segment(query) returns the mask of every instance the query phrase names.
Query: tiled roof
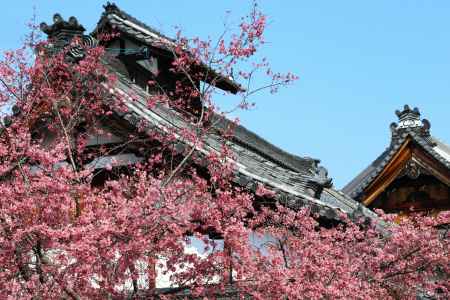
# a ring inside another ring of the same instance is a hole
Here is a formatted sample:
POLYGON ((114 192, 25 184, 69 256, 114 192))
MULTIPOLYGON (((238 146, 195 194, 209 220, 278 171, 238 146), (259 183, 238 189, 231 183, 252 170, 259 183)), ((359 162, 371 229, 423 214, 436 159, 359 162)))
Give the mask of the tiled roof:
MULTIPOLYGON (((349 197, 335 191, 331 187, 330 180, 320 172, 322 168, 318 166, 318 160, 296 156, 288 153, 271 144, 242 126, 236 126, 232 140, 229 146, 234 153, 237 170, 236 183, 255 191, 257 184, 263 184, 277 193, 277 199, 293 207, 309 206, 314 211, 325 217, 333 219, 340 219, 339 212, 354 215, 355 211, 360 210, 359 204, 349 197), (326 196, 317 198, 323 188, 326 196)), ((161 104, 149 109, 146 104, 148 99, 151 95, 116 71, 118 80, 112 92, 126 97, 129 112, 121 117, 133 124, 144 118, 152 128, 185 128, 189 125, 173 110, 161 104)), ((218 134, 211 133, 205 137, 204 146, 197 151, 205 153, 209 151, 220 151, 224 139, 218 134)), ((361 215, 374 219, 374 214, 364 210, 361 215)), ((224 119, 219 124, 219 129, 231 121, 224 119)), ((105 61, 108 66, 115 65, 105 61)), ((115 68, 110 69, 115 72, 115 68)))
POLYGON ((235 125, 229 120, 221 116, 216 116, 214 121, 219 129, 226 128, 231 124, 234 128, 234 134, 233 139, 255 152, 257 152, 262 155, 290 170, 300 172, 307 170, 311 173, 314 169, 315 170, 320 162, 320 160, 306 157, 300 157, 287 152, 275 146, 246 128, 240 125, 235 125))
MULTIPOLYGON (((231 140, 226 141, 233 153, 236 170, 235 183, 253 191, 261 184, 274 191, 277 198, 280 202, 295 208, 306 206, 310 207, 314 212, 330 219, 340 219, 340 212, 346 213, 352 216, 361 215, 373 219, 373 214, 361 209, 358 203, 346 196, 333 190, 325 168, 319 166, 319 160, 306 157, 300 157, 286 152, 270 143, 244 127, 239 125, 234 127, 231 140)), ((152 96, 143 89, 129 80, 124 63, 112 55, 105 55, 102 61, 110 70, 115 73, 118 79, 113 86, 109 86, 105 83, 112 95, 117 95, 124 99, 128 109, 127 113, 116 111, 117 115, 132 125, 138 125, 142 120, 152 129, 175 132, 193 126, 177 112, 168 106, 158 105, 151 108, 147 107, 147 100, 152 96)), ((111 24, 149 45, 153 43, 170 45, 173 41, 122 11, 112 4, 108 4, 97 27, 96 31, 107 23, 111 24)), ((196 147, 196 155, 205 155, 212 152, 220 152, 224 142, 221 130, 232 123, 226 118, 216 115, 213 124, 216 124, 213 131, 204 136, 201 145, 196 147)), ((99 165, 106 165, 110 158, 106 157, 102 160, 95 161, 99 165)), ((179 137, 180 143, 188 147, 193 145, 179 137)), ((134 160, 140 160, 137 156, 134 160)))
MULTIPOLYGON (((238 169, 238 175, 235 180, 239 185, 255 188, 256 184, 262 183, 276 191, 279 199, 292 206, 311 206, 316 211, 329 218, 339 219, 338 211, 353 215, 355 210, 359 210, 358 205, 354 200, 331 189, 331 180, 327 176, 327 172, 324 168, 319 166, 320 161, 316 159, 297 156, 286 152, 270 143, 242 126, 238 125, 234 127, 231 148, 234 152, 238 169), (328 195, 323 202, 320 198, 321 191, 326 188, 328 195), (346 205, 352 201, 354 205, 346 205)), ((173 40, 163 35, 156 30, 121 10, 114 4, 108 3, 95 31, 97 31, 106 24, 112 25, 118 30, 146 44, 164 49, 170 49, 173 45, 173 40)), ((151 122, 162 122, 157 126, 186 126, 181 119, 175 116, 175 112, 165 107, 155 107, 153 112, 146 109, 145 100, 149 95, 139 87, 131 82, 125 77, 118 74, 120 78, 117 88, 125 94, 138 94, 140 101, 130 101, 132 116, 126 116, 133 120, 138 120, 143 118, 151 122)), ((205 145, 211 149, 219 150, 222 142, 220 135, 208 135, 205 145)), ((230 124, 230 120, 216 115, 216 125, 217 129, 225 128, 230 124)), ((227 78, 223 78, 232 86, 239 86, 227 78)), ((361 214, 373 219, 372 214, 365 211, 361 214)), ((117 70, 117 65, 112 69, 117 70)))

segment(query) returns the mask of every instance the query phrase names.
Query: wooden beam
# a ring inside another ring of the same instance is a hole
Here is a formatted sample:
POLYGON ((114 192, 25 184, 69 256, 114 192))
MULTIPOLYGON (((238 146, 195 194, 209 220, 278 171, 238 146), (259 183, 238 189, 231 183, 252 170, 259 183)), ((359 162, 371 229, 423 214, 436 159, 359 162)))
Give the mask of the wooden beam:
POLYGON ((402 170, 403 167, 406 163, 412 156, 412 150, 410 146, 412 140, 407 139, 399 149, 388 164, 386 165, 384 169, 366 189, 365 192, 366 197, 364 197, 362 202, 366 206, 370 205, 398 176, 402 170))

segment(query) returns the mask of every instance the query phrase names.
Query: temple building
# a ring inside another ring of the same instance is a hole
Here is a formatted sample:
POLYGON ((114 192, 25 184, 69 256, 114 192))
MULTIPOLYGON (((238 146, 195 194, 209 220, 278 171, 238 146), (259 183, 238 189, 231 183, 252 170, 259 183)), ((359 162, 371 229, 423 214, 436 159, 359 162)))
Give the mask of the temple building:
MULTIPOLYGON (((103 116, 97 121, 102 133, 94 132, 87 138, 87 147, 92 149, 93 154, 99 147, 110 149, 107 154, 86 158, 83 165, 96 170, 92 185, 101 185, 112 173, 125 172, 134 164, 149 158, 152 140, 141 143, 134 143, 127 140, 130 134, 145 123, 145 130, 150 130, 177 132, 192 127, 188 117, 169 104, 163 103, 148 107, 148 100, 158 94, 158 90, 148 85, 148 81, 155 81, 166 91, 174 91, 176 83, 180 78, 170 70, 174 59, 174 41, 142 22, 136 19, 113 4, 107 3, 96 27, 89 36, 85 34, 85 29, 74 16, 66 20, 56 13, 52 24, 41 23, 41 30, 49 36, 48 53, 65 52, 67 60, 77 63, 84 59, 85 50, 79 47, 72 47, 70 43, 73 38, 79 38, 86 47, 94 47, 100 43, 107 51, 101 61, 117 79, 113 84, 107 86, 108 94, 104 101, 106 106, 117 97, 126 104, 126 111, 115 110, 112 114, 103 116), (115 35, 106 41, 101 41, 100 36, 111 32, 115 35)), ((372 211, 343 193, 334 189, 326 169, 320 165, 320 160, 308 157, 302 157, 288 153, 242 126, 233 123, 222 115, 212 115, 214 127, 203 139, 195 154, 200 156, 212 153, 220 153, 224 141, 221 131, 232 126, 233 130, 227 145, 232 152, 235 165, 234 184, 255 194, 255 201, 266 201, 257 195, 256 190, 261 185, 274 193, 274 200, 295 210, 305 206, 311 209, 311 213, 317 215, 321 226, 330 227, 340 223, 343 213, 354 219, 376 219, 377 217, 372 211)), ((204 73, 211 74, 204 81, 232 94, 239 92, 240 84, 209 69, 204 73)), ((170 285, 170 281, 159 272, 154 286, 162 290, 170 285)), ((187 141, 180 139, 177 143, 181 156, 190 145, 187 141)), ((194 116, 202 104, 194 101, 187 108, 194 116)))
MULTIPOLYGON (((402 111, 397 111, 398 122, 390 125, 392 136, 390 145, 379 157, 340 191, 334 188, 326 170, 317 158, 303 157, 288 153, 242 126, 235 126, 229 144, 235 160, 236 169, 235 184, 254 192, 260 184, 274 192, 276 200, 292 208, 310 207, 313 213, 318 214, 324 226, 332 226, 340 221, 341 212, 353 219, 363 218, 379 220, 372 209, 380 208, 388 212, 449 210, 450 206, 450 147, 437 139, 430 134, 430 122, 425 119, 421 120, 419 110, 406 105, 402 111)), ((99 42, 107 52, 101 62, 118 78, 113 87, 109 87, 110 99, 104 101, 114 101, 114 97, 126 98, 127 112, 119 111, 98 120, 104 135, 94 134, 86 141, 89 148, 103 147, 116 148, 121 150, 84 161, 86 166, 101 170, 114 161, 115 167, 128 166, 146 159, 145 145, 136 145, 124 142, 131 131, 136 129, 144 120, 149 128, 179 130, 191 126, 180 113, 169 105, 156 105, 150 108, 146 104, 150 97, 157 95, 158 91, 148 85, 148 81, 155 81, 168 92, 173 91, 180 78, 170 70, 174 57, 173 49, 175 41, 133 17, 114 4, 108 3, 91 34, 85 35, 85 29, 74 16, 65 21, 59 14, 55 14, 52 25, 41 23, 41 30, 48 35, 50 53, 65 49, 67 58, 76 63, 84 58, 84 50, 76 47, 66 50, 71 40, 76 37, 81 39, 85 46, 96 46, 99 42), (100 35, 114 33, 108 41, 101 41, 100 35)), ((211 152, 220 152, 223 140, 220 132, 232 124, 225 116, 213 116, 215 129, 206 137, 202 148, 196 149, 200 156, 211 152)), ((237 82, 220 74, 204 65, 199 65, 200 71, 208 70, 209 75, 204 81, 232 94, 238 93, 242 87, 237 82)), ((186 103, 194 116, 202 102, 186 103)), ((92 184, 101 184, 103 171, 98 173, 92 184)), ((180 141, 179 145, 182 149, 184 141, 180 141)))
MULTIPOLYGON (((89 137, 88 146, 92 147, 107 146, 112 147, 122 144, 132 128, 136 128, 141 121, 145 121, 150 128, 169 128, 181 130, 190 126, 179 112, 169 106, 157 105, 151 108, 146 107, 148 99, 159 92, 146 85, 149 80, 154 80, 167 91, 175 89, 175 82, 179 79, 170 71, 173 54, 174 41, 120 9, 116 4, 107 3, 96 27, 90 35, 84 35, 85 29, 73 16, 66 21, 58 13, 54 17, 54 23, 50 25, 42 23, 41 28, 48 36, 54 51, 58 51, 69 44, 72 38, 78 37, 87 45, 95 45, 101 34, 114 32, 115 36, 106 42, 99 42, 105 47, 107 54, 103 59, 103 63, 118 78, 114 88, 110 90, 112 95, 125 96, 128 113, 120 112, 102 119, 102 128, 105 132, 103 136, 96 135, 89 137)), ((301 157, 286 152, 242 126, 238 125, 234 127, 230 145, 235 157, 237 170, 235 180, 236 184, 254 191, 258 185, 262 185, 275 192, 277 200, 296 208, 304 206, 311 207, 314 213, 318 213, 325 222, 338 220, 341 212, 353 216, 373 218, 374 214, 362 205, 332 187, 332 180, 328 177, 326 169, 319 165, 320 160, 307 157, 301 157)), ((100 170, 113 160, 127 165, 144 160, 146 154, 141 151, 143 145, 135 146, 129 144, 127 149, 122 149, 118 154, 99 157, 85 163, 89 166, 100 170)), ((222 138, 219 131, 230 126, 231 121, 221 116, 215 116, 216 132, 212 132, 206 138, 203 149, 198 149, 199 154, 210 151, 220 152, 222 138)), ((229 78, 221 76, 213 70, 208 70, 209 76, 205 81, 233 94, 239 91, 240 85, 229 78)), ((84 58, 81 50, 75 48, 68 51, 66 55, 75 62, 84 58)), ((198 107, 198 103, 189 103, 194 112, 198 107)))
POLYGON ((387 149, 366 168, 343 188, 343 192, 371 209, 382 209, 386 212, 393 213, 415 211, 422 211, 433 212, 450 209, 450 147, 438 139, 432 136, 430 130, 430 122, 425 119, 420 120, 420 113, 418 108, 412 109, 406 104, 402 111, 395 111, 399 122, 390 124, 391 136, 391 141, 387 149))
MULTIPOLYGON (((400 122, 391 124, 392 139, 387 149, 368 167, 340 192, 334 188, 326 170, 317 159, 290 154, 240 125, 235 125, 228 144, 236 166, 234 184, 256 194, 257 187, 261 185, 274 192, 276 201, 295 209, 309 207, 312 213, 319 216, 321 226, 333 226, 341 221, 342 213, 353 219, 379 219, 372 209, 380 208, 388 212, 396 212, 408 210, 450 210, 450 147, 430 135, 430 121, 420 119, 419 109, 406 107, 401 111, 396 111, 400 122)), ((65 51, 68 59, 77 63, 85 57, 84 49, 74 47, 68 50, 72 38, 78 38, 87 46, 95 46, 99 43, 105 48, 106 54, 101 61, 117 79, 112 86, 108 86, 109 97, 105 98, 105 105, 119 97, 123 100, 127 110, 118 110, 101 118, 98 123, 103 133, 94 133, 87 139, 87 147, 97 148, 119 149, 96 157, 91 157, 83 162, 85 166, 98 170, 92 184, 102 184, 107 176, 113 160, 116 171, 147 159, 150 154, 148 144, 127 141, 130 134, 145 123, 145 130, 154 130, 176 132, 192 126, 181 113, 169 105, 159 104, 148 107, 148 99, 158 94, 158 90, 148 85, 148 81, 155 81, 167 91, 174 91, 181 77, 170 71, 174 57, 173 49, 175 42, 122 10, 114 4, 107 3, 96 27, 90 35, 85 35, 85 29, 73 16, 66 21, 57 13, 51 25, 41 24, 42 31, 47 34, 50 42, 47 47, 50 52, 65 51), (107 33, 115 33, 112 38, 102 43, 99 36, 107 33)), ((214 128, 195 149, 198 156, 221 152, 223 143, 222 131, 233 123, 222 116, 214 115, 214 128)), ((209 75, 204 81, 232 94, 238 93, 242 87, 230 78, 222 76, 206 66, 200 65, 209 75)), ((203 103, 195 101, 187 104, 194 116, 203 103)), ((177 146, 181 153, 190 146, 185 140, 179 140, 177 146)))

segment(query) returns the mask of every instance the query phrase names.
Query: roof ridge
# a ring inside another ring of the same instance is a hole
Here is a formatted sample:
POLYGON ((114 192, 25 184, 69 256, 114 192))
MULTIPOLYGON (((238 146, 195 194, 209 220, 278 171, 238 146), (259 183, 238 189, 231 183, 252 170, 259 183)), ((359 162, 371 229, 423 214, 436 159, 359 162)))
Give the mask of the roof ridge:
POLYGON ((118 16, 146 29, 155 34, 163 38, 167 39, 171 41, 174 41, 174 39, 167 36, 162 33, 154 28, 155 27, 150 26, 136 18, 132 16, 123 10, 118 7, 114 2, 110 2, 108 1, 103 7, 105 11, 104 11, 103 15, 114 14, 118 15, 118 16))
MULTIPOLYGON (((293 154, 271 143, 264 138, 254 132, 243 126, 239 124, 234 124, 236 129, 241 130, 243 134, 247 135, 253 138, 259 140, 257 141, 269 148, 268 150, 273 152, 281 156, 286 156, 294 162, 301 164, 307 163, 311 163, 311 167, 314 169, 316 169, 321 160, 309 157, 305 157, 293 154), (317 166, 314 168, 314 163, 317 166)), ((296 166, 283 161, 267 153, 260 149, 255 145, 248 142, 244 139, 237 135, 233 135, 233 139, 244 145, 252 150, 265 156, 270 160, 283 165, 288 168, 296 172, 301 172, 299 166, 296 166)), ((221 119, 223 123, 229 123, 233 122, 224 116, 216 114, 216 118, 217 117, 221 119)), ((309 170, 314 171, 316 170, 309 170)))

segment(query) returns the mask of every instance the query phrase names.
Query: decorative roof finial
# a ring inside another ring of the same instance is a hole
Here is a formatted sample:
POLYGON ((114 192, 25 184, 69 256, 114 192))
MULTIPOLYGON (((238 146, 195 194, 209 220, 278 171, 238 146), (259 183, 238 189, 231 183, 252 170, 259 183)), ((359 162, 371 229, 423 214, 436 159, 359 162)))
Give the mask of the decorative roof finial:
POLYGON ((395 112, 399 119, 399 122, 398 127, 401 128, 408 128, 419 127, 423 125, 420 121, 420 113, 418 108, 416 106, 413 110, 407 105, 405 105, 403 111, 396 110, 396 112, 395 112))
POLYGON ((65 38, 69 37, 73 38, 75 36, 81 36, 85 30, 85 29, 78 21, 74 16, 71 16, 67 22, 62 18, 60 14, 56 13, 53 17, 53 25, 47 25, 44 21, 40 25, 40 29, 50 37, 48 38, 61 38, 65 37, 65 38))
POLYGON ((430 131, 431 123, 426 119, 420 119, 420 112, 418 108, 411 109, 408 105, 404 105, 403 111, 396 110, 396 114, 399 119, 398 124, 394 122, 390 124, 390 128, 392 133, 392 142, 397 141, 404 133, 417 134, 422 137, 426 138, 430 137, 430 131))
POLYGON ((98 41, 91 36, 83 35, 85 29, 73 15, 66 21, 62 18, 60 14, 56 13, 53 17, 53 25, 48 25, 44 22, 40 24, 40 29, 49 36, 50 43, 45 46, 49 54, 55 53, 67 46, 71 44, 72 40, 76 37, 81 40, 67 50, 66 57, 69 61, 76 62, 84 58, 86 48, 92 48, 98 46, 98 41))
POLYGON ((103 7, 104 8, 106 12, 114 12, 118 10, 119 10, 117 6, 114 2, 110 2, 108 1, 105 6, 104 4, 103 7))

